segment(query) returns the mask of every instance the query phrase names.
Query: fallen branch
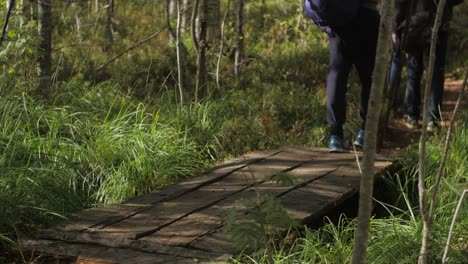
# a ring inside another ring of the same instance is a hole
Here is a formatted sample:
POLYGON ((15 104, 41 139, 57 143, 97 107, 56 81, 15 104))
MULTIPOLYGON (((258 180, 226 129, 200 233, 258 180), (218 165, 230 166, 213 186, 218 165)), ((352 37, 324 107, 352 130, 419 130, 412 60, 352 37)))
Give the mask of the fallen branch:
POLYGON ((124 51, 123 51, 111 59, 107 62, 97 68, 97 71, 101 71, 102 70, 110 64, 112 63, 122 56, 126 53, 130 51, 147 42, 157 36, 164 30, 168 27, 166 26, 153 34, 150 36, 136 43, 135 44, 124 51))

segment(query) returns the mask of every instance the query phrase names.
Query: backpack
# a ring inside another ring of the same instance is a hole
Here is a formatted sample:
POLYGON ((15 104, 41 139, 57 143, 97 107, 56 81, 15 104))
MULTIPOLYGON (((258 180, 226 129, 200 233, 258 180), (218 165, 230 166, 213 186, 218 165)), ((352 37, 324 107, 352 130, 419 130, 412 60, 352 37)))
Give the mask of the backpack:
POLYGON ((359 7, 360 0, 304 0, 304 9, 308 17, 318 26, 325 32, 332 35, 332 30, 349 24, 357 15, 359 7))
POLYGON ((401 49, 408 53, 412 53, 427 49, 430 45, 433 25, 434 25, 436 10, 437 7, 433 0, 408 0, 411 2, 403 20, 399 26, 401 33, 402 31, 401 44, 401 49))

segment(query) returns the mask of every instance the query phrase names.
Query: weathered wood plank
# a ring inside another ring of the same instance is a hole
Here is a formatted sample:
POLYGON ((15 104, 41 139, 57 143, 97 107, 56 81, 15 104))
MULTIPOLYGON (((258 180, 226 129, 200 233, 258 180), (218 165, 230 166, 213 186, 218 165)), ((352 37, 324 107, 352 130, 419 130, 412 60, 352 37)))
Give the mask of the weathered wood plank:
POLYGON ((161 202, 146 211, 142 214, 137 214, 111 225, 98 229, 93 229, 94 232, 112 233, 129 237, 140 238, 155 232, 189 215, 205 209, 243 191, 259 181, 266 175, 281 170, 285 171, 302 164, 307 161, 302 158, 296 157, 290 153, 286 152, 282 152, 274 156, 275 162, 275 167, 272 171, 270 167, 269 157, 261 162, 253 164, 249 166, 252 173, 250 177, 241 171, 235 171, 221 181, 215 182, 188 193, 174 200, 161 202))
MULTIPOLYGON (((156 233, 141 239, 148 241, 156 241, 160 243, 169 245, 186 246, 199 237, 210 232, 214 229, 219 228, 228 212, 235 204, 240 199, 250 199, 255 197, 257 192, 263 195, 278 196, 295 187, 290 185, 286 187, 270 182, 263 182, 253 187, 251 187, 221 202, 206 209, 191 215, 160 230, 156 233)), ((308 175, 294 176, 294 169, 288 173, 297 180, 297 186, 307 181, 312 181, 332 172, 334 169, 323 169, 318 168, 310 171, 308 175)))
MULTIPOLYGON (((36 250, 36 253, 46 252, 54 252, 54 255, 73 256, 77 257, 77 263, 96 263, 107 264, 130 263, 138 264, 179 263, 183 264, 200 263, 204 261, 198 257, 182 257, 171 255, 162 254, 137 251, 130 249, 107 247, 94 244, 82 244, 66 243, 61 241, 39 240, 31 241, 28 245, 36 250)), ((212 258, 207 258, 207 262, 212 258)), ((227 256, 223 256, 224 260, 227 256)))
POLYGON ((173 185, 143 196, 132 198, 123 204, 115 205, 109 205, 101 207, 88 209, 72 215, 69 220, 63 222, 55 228, 62 231, 82 231, 91 228, 101 228, 123 219, 127 218, 150 209, 156 204, 163 201, 168 201, 182 196, 186 193, 216 181, 219 180, 233 172, 251 164, 261 161, 266 158, 277 154, 283 151, 282 149, 276 149, 246 154, 242 157, 221 164, 210 169, 202 176, 191 179, 178 184, 173 185))
MULTIPOLYGON (((290 215, 304 223, 314 220, 328 212, 331 208, 335 207, 357 192, 359 187, 360 175, 357 165, 355 161, 355 157, 346 154, 336 160, 340 162, 331 162, 339 165, 339 169, 325 176, 302 183, 281 194, 277 195, 290 215)), ((223 232, 223 227, 221 223, 217 229, 207 233, 192 241, 189 245, 192 247, 202 249, 209 248, 216 251, 223 252, 236 253, 232 246, 232 241, 223 232)), ((318 159, 299 168, 291 173, 295 175, 306 174, 313 168, 317 166, 322 162, 327 160, 328 156, 324 153, 323 159, 318 159)), ((392 163, 385 161, 378 161, 376 164, 376 172, 380 172, 392 163)))
MULTIPOLYGON (((111 248, 125 249, 147 253, 174 256, 186 258, 213 259, 226 259, 230 257, 224 253, 211 251, 212 250, 200 250, 183 247, 169 246, 146 241, 109 236, 103 236, 100 234, 77 232, 62 232, 50 230, 46 230, 41 232, 38 240, 34 240, 33 243, 39 243, 42 241, 65 242, 62 244, 71 244, 94 245, 111 248), (47 239, 43 239, 42 237, 47 237, 47 239)), ((43 250, 47 252, 53 252, 44 248, 43 250)), ((30 248, 31 244, 25 246, 30 248)), ((71 256, 76 256, 75 254, 71 254, 71 256)))

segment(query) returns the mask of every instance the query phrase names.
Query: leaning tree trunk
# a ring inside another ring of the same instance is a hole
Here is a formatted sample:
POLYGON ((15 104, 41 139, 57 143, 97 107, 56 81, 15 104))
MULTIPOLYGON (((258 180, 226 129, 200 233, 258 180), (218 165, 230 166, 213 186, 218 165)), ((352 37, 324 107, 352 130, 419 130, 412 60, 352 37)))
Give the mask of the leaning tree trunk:
POLYGON ((6 36, 7 31, 8 27, 9 18, 10 18, 13 8, 14 10, 15 4, 15 0, 7 0, 7 6, 6 4, 7 10, 4 21, 0 39, 0 45, 1 45, 6 36))
POLYGON ((423 223, 422 242, 418 259, 418 264, 423 264, 427 263, 427 258, 430 234, 430 227, 431 225, 429 216, 427 210, 426 191, 425 182, 425 165, 427 133, 427 127, 429 116, 429 96, 431 88, 435 61, 435 56, 437 45, 438 31, 441 24, 442 16, 445 8, 446 0, 440 0, 437 7, 437 10, 431 38, 431 44, 429 56, 428 67, 426 73, 426 82, 424 96, 423 111, 422 132, 420 140, 419 155, 419 168, 418 187, 420 211, 423 223))
POLYGON ((360 184, 358 221, 353 252, 352 264, 365 263, 368 237, 371 216, 374 176, 374 167, 377 137, 377 133, 382 97, 386 79, 387 66, 390 61, 390 52, 392 20, 394 5, 394 0, 388 0, 383 2, 382 12, 383 12, 380 25, 375 64, 373 75, 372 86, 369 101, 365 128, 366 134, 364 146, 363 169, 363 173, 360 184))
POLYGON ((244 12, 244 0, 237 0, 235 1, 236 5, 236 27, 237 39, 235 53, 235 64, 234 73, 236 78, 239 78, 241 73, 241 67, 243 62, 244 42, 243 22, 244 12))
POLYGON ((37 75, 39 80, 38 87, 38 92, 43 96, 47 98, 50 92, 51 72, 51 60, 52 28, 51 0, 41 0, 38 4, 38 21, 39 43, 39 54, 37 68, 37 75))

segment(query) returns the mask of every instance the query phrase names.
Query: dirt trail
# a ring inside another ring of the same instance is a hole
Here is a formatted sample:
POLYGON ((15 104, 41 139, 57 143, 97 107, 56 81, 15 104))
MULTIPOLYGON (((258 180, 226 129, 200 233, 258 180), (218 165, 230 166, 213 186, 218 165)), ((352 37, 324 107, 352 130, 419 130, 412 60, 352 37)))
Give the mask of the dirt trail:
MULTIPOLYGON (((421 133, 421 129, 417 129, 413 130, 409 129, 405 126, 403 116, 400 114, 391 119, 388 129, 386 132, 385 139, 382 147, 379 152, 380 153, 387 156, 393 155, 398 153, 409 145, 418 141, 421 133)), ((451 118, 458 96, 463 84, 463 80, 446 79, 445 84, 444 98, 442 108, 443 117, 445 122, 441 125, 448 127, 450 118, 451 118)), ((460 115, 460 113, 467 110, 468 106, 467 93, 465 93, 462 104, 457 115, 460 115)))

